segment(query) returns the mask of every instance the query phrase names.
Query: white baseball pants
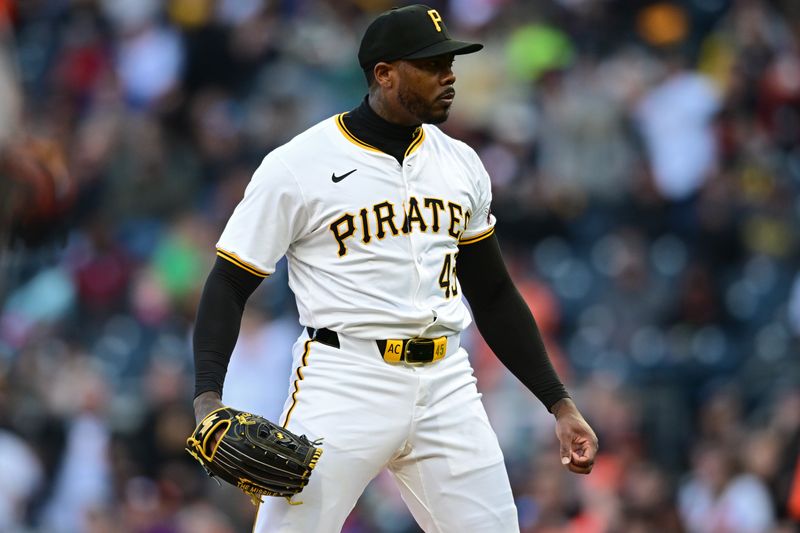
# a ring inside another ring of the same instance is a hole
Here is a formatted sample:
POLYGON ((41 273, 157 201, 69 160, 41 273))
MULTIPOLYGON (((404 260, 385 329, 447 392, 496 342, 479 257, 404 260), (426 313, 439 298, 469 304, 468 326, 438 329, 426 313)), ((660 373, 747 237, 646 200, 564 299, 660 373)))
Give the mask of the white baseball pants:
POLYGON ((518 533, 517 514, 501 450, 485 413, 466 352, 462 348, 450 349, 445 359, 425 365, 389 364, 382 359, 375 342, 339 335, 340 349, 309 339, 305 330, 293 347, 294 362, 288 397, 281 420, 289 430, 313 439, 323 438, 323 454, 305 489, 290 502, 282 498, 266 497, 260 507, 253 532, 260 533, 338 533, 366 486, 385 467, 396 479, 403 499, 420 526, 428 533, 518 533))

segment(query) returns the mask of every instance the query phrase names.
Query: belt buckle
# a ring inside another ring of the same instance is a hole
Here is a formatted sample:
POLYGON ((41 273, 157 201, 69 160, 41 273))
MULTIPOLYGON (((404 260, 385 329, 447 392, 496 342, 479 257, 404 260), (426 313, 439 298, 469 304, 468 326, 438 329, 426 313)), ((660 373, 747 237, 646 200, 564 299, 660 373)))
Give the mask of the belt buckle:
POLYGON ((404 361, 408 364, 424 364, 432 362, 434 358, 434 339, 414 337, 407 340, 404 350, 404 361), (419 352, 427 352, 422 354, 419 352))

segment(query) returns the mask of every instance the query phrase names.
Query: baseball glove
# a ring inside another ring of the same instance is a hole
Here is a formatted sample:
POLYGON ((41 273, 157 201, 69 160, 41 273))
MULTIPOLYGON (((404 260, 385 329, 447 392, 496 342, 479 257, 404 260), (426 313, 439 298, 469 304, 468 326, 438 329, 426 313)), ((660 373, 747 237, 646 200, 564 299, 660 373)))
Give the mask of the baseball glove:
POLYGON ((262 496, 278 496, 290 499, 307 485, 310 475, 322 452, 319 441, 310 442, 305 435, 298 436, 262 417, 227 407, 223 407, 212 412, 205 417, 187 440, 187 451, 198 460, 211 477, 218 477, 239 488, 251 497, 256 504, 262 496), (215 443, 211 437, 219 431, 219 440, 215 443))

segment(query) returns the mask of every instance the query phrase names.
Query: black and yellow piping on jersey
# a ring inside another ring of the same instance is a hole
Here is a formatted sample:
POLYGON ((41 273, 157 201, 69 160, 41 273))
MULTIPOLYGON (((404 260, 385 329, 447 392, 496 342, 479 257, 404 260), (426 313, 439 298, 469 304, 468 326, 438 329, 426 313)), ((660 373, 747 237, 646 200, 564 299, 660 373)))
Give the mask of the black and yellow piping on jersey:
MULTIPOLYGON (((300 383, 304 378, 303 371, 308 365, 308 358, 311 344, 318 341, 314 339, 309 339, 305 342, 303 355, 301 359, 301 364, 297 366, 296 375, 297 377, 294 382, 294 390, 291 396, 292 400, 292 403, 287 412, 285 419, 281 425, 281 426, 285 428, 289 425, 290 418, 298 402, 298 395, 300 391, 300 383)), ((292 501, 292 497, 288 497, 287 501, 289 505, 299 505, 303 503, 302 501, 292 501)))
POLYGON ((463 245, 472 244, 476 243, 489 237, 494 234, 495 227, 492 227, 487 230, 483 232, 468 238, 462 238, 458 244, 459 246, 463 245))
MULTIPOLYGON (((344 116, 348 113, 341 113, 335 117, 336 124, 340 131, 347 140, 358 146, 367 150, 380 153, 384 153, 383 151, 359 139, 349 131, 344 122, 344 116)), ((420 126, 415 130, 415 134, 403 157, 407 157, 412 153, 420 146, 425 137, 424 129, 420 126)))
POLYGON ((424 139, 425 136, 423 128, 420 125, 415 131, 415 135, 405 153, 403 157, 407 157, 417 149, 424 139))
POLYGON ((297 366, 296 374, 296 378, 294 382, 294 390, 291 396, 292 400, 292 403, 287 412, 285 419, 281 425, 286 428, 290 420, 291 415, 297 404, 297 397, 300 390, 300 383, 304 378, 303 371, 308 365, 308 357, 311 344, 316 341, 314 339, 310 339, 305 342, 303 355, 301 360, 301 364, 297 366))
POLYGON ((243 260, 233 253, 217 247, 217 256, 218 256, 228 261, 250 273, 261 278, 266 278, 269 274, 259 269, 253 265, 243 260))

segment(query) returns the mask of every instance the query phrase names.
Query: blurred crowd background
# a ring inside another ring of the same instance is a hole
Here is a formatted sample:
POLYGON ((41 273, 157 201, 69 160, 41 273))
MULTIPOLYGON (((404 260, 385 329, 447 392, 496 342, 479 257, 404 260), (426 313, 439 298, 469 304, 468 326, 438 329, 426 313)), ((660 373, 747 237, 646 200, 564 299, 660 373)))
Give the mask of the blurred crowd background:
MULTIPOLYGON (((504 448, 524 533, 623 532, 795 532, 800 519, 800 194, 800 3, 795 0, 428 0, 442 13, 453 35, 486 43, 484 52, 455 60, 458 96, 445 130, 476 148, 492 177, 498 232, 510 269, 543 330, 553 360, 601 440, 600 456, 590 477, 570 475, 559 463, 551 416, 493 357, 473 329, 467 340, 487 410, 504 448)), ((362 30, 376 13, 401 2, 374 0, 0 0, 0 415, 0 532, 224 533, 250 530, 255 510, 246 496, 210 481, 182 446, 194 426, 191 333, 196 303, 214 256, 214 243, 258 163, 267 152, 319 120, 355 107, 367 91, 355 57, 362 30)), ((300 331, 283 265, 250 300, 226 384, 225 402, 276 419, 288 389, 291 344, 300 331)), ((345 533, 410 533, 418 531, 387 476, 372 482, 345 526, 345 533)))

